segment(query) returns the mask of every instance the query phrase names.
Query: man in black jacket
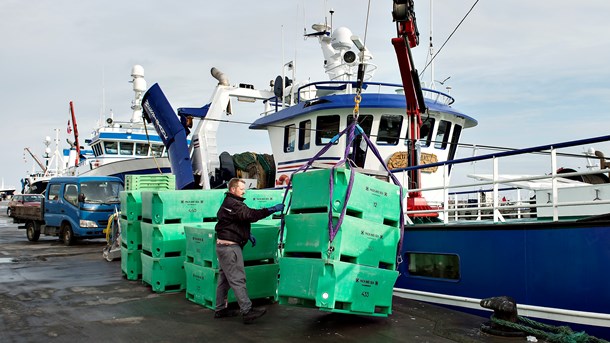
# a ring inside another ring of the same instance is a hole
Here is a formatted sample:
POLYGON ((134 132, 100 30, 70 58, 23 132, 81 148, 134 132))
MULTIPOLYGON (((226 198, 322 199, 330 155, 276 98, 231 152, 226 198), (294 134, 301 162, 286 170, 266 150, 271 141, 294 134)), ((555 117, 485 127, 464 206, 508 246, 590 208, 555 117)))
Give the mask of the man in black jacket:
POLYGON ((251 223, 264 218, 278 211, 282 211, 285 207, 281 203, 269 208, 253 209, 244 204, 245 182, 237 178, 232 178, 228 185, 229 190, 217 214, 218 221, 215 227, 217 239, 216 250, 220 268, 216 294, 215 319, 237 315, 236 311, 230 311, 226 308, 227 304, 227 295, 230 288, 233 290, 241 311, 244 323, 249 323, 265 314, 266 308, 253 308, 247 293, 245 270, 242 251, 249 239, 253 246, 257 243, 251 233, 251 223))

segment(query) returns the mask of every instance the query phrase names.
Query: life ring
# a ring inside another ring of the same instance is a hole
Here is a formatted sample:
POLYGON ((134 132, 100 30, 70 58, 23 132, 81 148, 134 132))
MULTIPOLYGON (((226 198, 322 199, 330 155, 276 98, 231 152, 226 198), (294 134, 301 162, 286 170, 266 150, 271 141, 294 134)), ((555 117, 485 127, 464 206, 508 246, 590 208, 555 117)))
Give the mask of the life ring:
POLYGON ((276 186, 285 186, 289 184, 290 178, 288 175, 284 174, 282 174, 276 181, 276 186))

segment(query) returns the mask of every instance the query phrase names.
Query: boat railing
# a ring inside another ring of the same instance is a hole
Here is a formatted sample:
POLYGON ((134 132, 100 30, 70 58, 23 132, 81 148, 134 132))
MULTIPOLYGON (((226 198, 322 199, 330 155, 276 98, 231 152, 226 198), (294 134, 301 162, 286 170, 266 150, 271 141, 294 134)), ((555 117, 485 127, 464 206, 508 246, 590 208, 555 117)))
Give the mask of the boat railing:
MULTIPOLYGON (((495 223, 504 222, 509 219, 533 218, 556 221, 560 221, 560 211, 573 212, 564 209, 580 206, 598 207, 603 204, 605 209, 610 202, 610 198, 601 190, 604 185, 574 181, 578 179, 590 179, 592 175, 609 174, 610 170, 599 168, 607 163, 590 152, 586 154, 577 154, 568 152, 571 148, 610 141, 610 135, 591 138, 529 148, 504 151, 411 167, 391 170, 397 175, 401 176, 407 192, 422 192, 424 195, 441 192, 441 202, 427 210, 410 210, 405 213, 410 216, 428 213, 438 213, 440 218, 445 222, 467 219, 474 220, 491 220, 495 223), (433 186, 409 189, 408 171, 436 167, 442 174, 442 181, 433 186), (590 186, 593 195, 590 200, 574 199, 559 196, 560 189, 576 189, 584 186, 590 186), (475 164, 479 172, 468 176, 476 181, 449 184, 449 169, 453 179, 458 171, 462 173, 475 164), (558 165, 567 161, 574 162, 578 157, 578 167, 583 166, 583 158, 588 160, 587 170, 559 170, 558 165), (526 164, 530 173, 514 173, 515 167, 526 164), (544 169, 549 174, 531 175, 531 170, 536 167, 544 169), (513 173, 505 175, 500 172, 500 165, 513 173), (599 165, 591 165, 591 160, 600 161, 599 165), (483 169, 489 172, 484 174, 479 171, 483 169), (536 196, 545 198, 536 200, 536 196), (534 164, 532 156, 536 159, 534 164), (540 215, 543 210, 545 215, 540 215)), ((606 175, 597 177, 597 182, 608 182, 606 175)))
MULTIPOLYGON (((314 101, 323 96, 338 94, 356 94, 357 81, 319 81, 309 83, 299 86, 294 94, 296 101, 294 104, 306 101, 314 101)), ((364 82, 362 88, 362 94, 404 94, 404 89, 402 85, 398 84, 379 82, 364 82)), ((423 88, 424 98, 431 102, 449 106, 455 102, 454 98, 448 94, 434 89, 423 88)), ((282 97, 274 96, 264 100, 265 108, 261 115, 263 116, 275 113, 287 106, 293 105, 290 100, 286 103, 282 102, 282 97)), ((290 97, 293 95, 286 95, 290 97)))
MULTIPOLYGON (((333 94, 355 94, 357 85, 357 81, 320 81, 305 84, 299 87, 297 93, 297 102, 314 100, 322 96, 333 94), (317 94, 313 99, 308 97, 305 99, 301 94, 313 94, 317 94)), ((362 94, 370 93, 375 94, 404 94, 403 86, 399 84, 379 82, 364 82, 362 88, 362 94)), ((434 89, 423 89, 425 98, 436 103, 441 103, 446 105, 450 105, 454 103, 455 99, 448 94, 434 89)))

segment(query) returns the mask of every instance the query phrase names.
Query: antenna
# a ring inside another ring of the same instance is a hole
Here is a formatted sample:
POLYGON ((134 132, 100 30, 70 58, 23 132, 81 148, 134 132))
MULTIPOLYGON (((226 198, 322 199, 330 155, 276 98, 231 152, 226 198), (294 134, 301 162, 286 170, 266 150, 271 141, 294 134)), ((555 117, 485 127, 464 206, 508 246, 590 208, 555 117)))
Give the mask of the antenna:
POLYGON ((433 36, 433 0, 430 0, 430 14, 429 12, 430 17, 429 44, 429 54, 431 59, 430 68, 430 85, 431 89, 435 89, 434 68, 434 64, 433 59, 434 55, 433 36))

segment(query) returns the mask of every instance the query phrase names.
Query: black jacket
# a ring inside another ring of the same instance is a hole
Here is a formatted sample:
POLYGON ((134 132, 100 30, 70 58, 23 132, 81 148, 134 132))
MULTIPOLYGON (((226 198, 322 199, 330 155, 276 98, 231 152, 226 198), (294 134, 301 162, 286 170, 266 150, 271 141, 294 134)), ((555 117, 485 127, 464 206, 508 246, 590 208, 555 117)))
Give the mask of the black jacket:
POLYGON ((251 233, 251 224, 270 215, 270 211, 266 208, 260 209, 252 209, 242 202, 246 199, 227 192, 224 200, 217 214, 218 221, 215 227, 217 238, 238 243, 243 248, 248 241, 251 233))

